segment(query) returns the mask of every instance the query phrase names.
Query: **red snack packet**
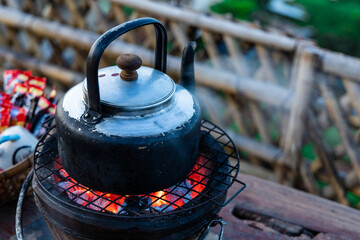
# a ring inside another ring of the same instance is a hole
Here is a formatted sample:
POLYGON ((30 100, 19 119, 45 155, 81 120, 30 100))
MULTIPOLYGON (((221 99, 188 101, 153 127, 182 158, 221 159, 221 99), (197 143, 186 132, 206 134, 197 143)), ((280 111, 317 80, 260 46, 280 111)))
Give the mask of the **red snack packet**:
POLYGON ((5 70, 3 74, 3 80, 4 78, 3 86, 5 90, 9 84, 10 80, 14 78, 16 76, 17 76, 20 71, 21 70, 5 70))
POLYGON ((2 105, 0 111, 0 133, 4 131, 5 129, 9 127, 10 121, 10 117, 11 105, 7 106, 8 105, 2 105))
POLYGON ((38 98, 42 96, 43 94, 43 89, 39 88, 40 87, 30 85, 27 91, 27 93, 28 93, 33 97, 38 98))
POLYGON ((4 103, 10 103, 11 96, 9 94, 5 93, 0 93, 0 105, 4 103))
POLYGON ((25 109, 20 107, 14 106, 13 106, 10 113, 10 126, 14 126, 16 125, 21 126, 25 126, 26 116, 27 113, 25 109))
POLYGON ((44 90, 46 86, 46 78, 37 77, 31 76, 29 80, 27 82, 28 93, 30 94, 32 98, 38 98, 43 95, 44 90))
POLYGON ((19 83, 26 84, 27 81, 29 80, 32 73, 31 71, 10 70, 5 70, 4 73, 4 88, 5 92, 9 94, 13 92, 13 87, 14 89, 15 84, 19 83))
POLYGON ((40 89, 44 90, 46 86, 46 78, 44 77, 40 77, 30 76, 30 77, 27 82, 28 86, 29 89, 31 86, 36 87, 40 89))
POLYGON ((23 94, 23 95, 27 93, 27 88, 25 84, 20 83, 16 83, 13 88, 12 94, 14 97, 15 93, 23 94))

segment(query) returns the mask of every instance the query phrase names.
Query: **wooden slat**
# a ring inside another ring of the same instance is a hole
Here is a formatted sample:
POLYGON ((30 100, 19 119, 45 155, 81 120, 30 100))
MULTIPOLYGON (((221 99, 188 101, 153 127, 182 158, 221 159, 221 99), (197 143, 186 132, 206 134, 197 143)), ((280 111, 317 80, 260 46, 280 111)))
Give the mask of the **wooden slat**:
POLYGON ((213 34, 208 32, 204 30, 202 30, 202 38, 205 44, 205 48, 207 53, 208 53, 210 59, 213 66, 218 69, 222 67, 222 65, 219 58, 219 54, 218 49, 215 42, 213 38, 213 34))
POLYGON ((232 95, 228 94, 226 96, 226 102, 227 100, 229 110, 228 110, 234 121, 236 125, 239 129, 241 133, 242 134, 246 136, 250 136, 250 134, 246 125, 246 122, 244 118, 243 114, 240 113, 238 105, 235 99, 232 95))
MULTIPOLYGON (((297 79, 300 63, 301 54, 306 45, 305 41, 299 41, 294 52, 294 54, 293 61, 291 66, 290 75, 288 79, 287 86, 290 89, 294 90, 296 85, 297 79)), ((285 147, 286 143, 286 137, 289 121, 289 115, 287 114, 283 114, 282 118, 280 119, 282 127, 280 133, 280 141, 279 145, 283 148, 285 147)))
POLYGON ((271 83, 278 84, 277 78, 273 70, 274 69, 271 63, 270 57, 268 51, 264 46, 260 45, 256 45, 256 50, 262 67, 264 76, 264 79, 270 82, 271 83))
POLYGON ((353 167, 357 175, 358 180, 360 180, 360 155, 358 151, 357 146, 353 140, 353 139, 348 126, 342 115, 341 109, 334 95, 323 78, 318 81, 320 87, 321 93, 324 99, 331 118, 334 122, 338 130, 342 140, 342 142, 349 157, 353 167))
POLYGON ((314 142, 316 151, 318 156, 326 170, 326 172, 329 178, 331 186, 333 187, 334 191, 339 202, 345 205, 350 205, 346 195, 346 191, 344 186, 340 180, 337 173, 335 165, 335 161, 334 156, 330 154, 327 146, 323 139, 320 131, 320 127, 316 120, 315 116, 312 112, 308 112, 308 121, 306 121, 306 125, 310 135, 312 141, 314 142))
POLYGON ((155 49, 156 43, 156 38, 154 28, 151 26, 144 26, 143 29, 143 33, 147 34, 146 35, 144 43, 142 45, 147 48, 154 49, 155 49))
POLYGON ((242 77, 250 77, 250 70, 242 52, 240 51, 239 47, 234 38, 228 35, 223 35, 223 39, 227 48, 227 50, 231 60, 231 64, 232 64, 237 74, 242 77))
POLYGON ((241 159, 240 172, 254 176, 264 179, 274 182, 278 181, 277 180, 277 178, 273 171, 262 167, 261 165, 257 164, 255 165, 250 163, 246 161, 242 161, 241 159))
POLYGON ((304 185, 306 191, 313 194, 318 195, 320 195, 320 190, 316 182, 316 179, 313 173, 310 169, 310 165, 309 163, 305 161, 301 161, 299 168, 301 178, 304 185))
POLYGON ((257 103, 250 101, 249 104, 249 106, 252 118, 255 125, 261 137, 261 139, 264 143, 271 144, 272 142, 271 137, 268 126, 266 123, 265 119, 262 112, 257 103))
POLYGON ((181 22, 203 29, 244 39, 248 41, 262 44, 278 48, 287 51, 292 51, 296 45, 296 40, 282 35, 270 33, 238 23, 216 18, 202 14, 200 14, 184 9, 172 7, 168 5, 151 1, 115 0, 111 0, 111 2, 118 3, 125 6, 132 7, 140 11, 153 14, 154 15, 181 22))
POLYGON ((28 40, 28 43, 29 47, 27 51, 28 55, 29 53, 33 56, 40 59, 44 59, 43 52, 42 52, 40 47, 39 44, 41 42, 41 38, 38 36, 28 31, 26 31, 26 35, 28 40))
POLYGON ((13 27, 7 27, 7 32, 6 30, 7 35, 5 36, 7 39, 11 48, 12 48, 17 51, 24 51, 26 50, 22 48, 22 46, 18 40, 18 29, 17 29, 13 27))
POLYGON ((76 1, 69 0, 65 0, 65 4, 66 4, 71 14, 71 17, 70 22, 72 26, 75 26, 79 28, 85 28, 86 25, 83 16, 80 15, 77 8, 76 1))
POLYGON ((240 78, 235 75, 225 71, 212 69, 201 65, 202 64, 195 64, 195 77, 198 83, 217 89, 220 89, 229 93, 238 94, 242 95, 245 97, 255 100, 259 102, 263 102, 283 109, 289 110, 294 96, 294 92, 282 87, 253 79, 249 78, 240 78))
MULTIPOLYGON (((234 97, 229 94, 226 94, 226 100, 228 104, 228 111, 236 125, 239 129, 242 135, 246 136, 247 137, 251 137, 251 135, 248 126, 246 125, 246 121, 245 117, 244 117, 246 113, 242 113, 239 111, 239 107, 234 97)), ((250 154, 248 158, 249 158, 250 162, 254 164, 260 165, 260 163, 256 157, 251 154, 250 154)))
POLYGON ((91 10, 94 15, 96 19, 96 28, 97 32, 102 33, 110 29, 110 27, 108 23, 104 17, 103 14, 100 9, 97 1, 93 1, 93 0, 89 2, 91 3, 90 4, 91 10))
MULTIPOLYGON (((247 183, 247 188, 232 202, 224 209, 221 211, 220 215, 225 217, 225 221, 230 217, 229 213, 236 211, 242 211, 276 219, 288 223, 303 227, 312 231, 316 234, 316 238, 320 234, 330 234, 337 239, 357 239, 360 235, 360 216, 359 211, 319 197, 274 183, 244 174, 239 174, 238 179, 247 183)), ((234 194, 238 188, 235 184, 229 191, 228 196, 234 194)), ((243 239, 243 235, 240 234, 236 237, 230 239, 243 239)), ((237 225, 231 223, 230 228, 237 225)), ((227 237, 226 229, 225 231, 225 237, 227 237)))
POLYGON ((207 113, 210 117, 211 121, 217 125, 221 125, 222 121, 222 114, 219 112, 223 110, 223 108, 222 101, 219 96, 218 96, 210 89, 204 87, 198 86, 196 90, 197 96, 198 99, 205 113, 207 113))
POLYGON ((172 33, 174 36, 175 40, 180 47, 180 49, 183 49, 189 41, 188 37, 186 35, 178 22, 170 21, 169 26, 170 24, 170 29, 172 33))
POLYGON ((352 81, 344 77, 343 82, 349 97, 348 98, 350 101, 352 106, 356 109, 357 113, 357 116, 360 116, 360 88, 359 83, 355 82, 352 81))
POLYGON ((248 137, 242 136, 234 133, 230 130, 227 130, 227 132, 236 145, 239 149, 247 152, 254 156, 263 160, 268 163, 275 164, 281 158, 283 154, 282 150, 271 145, 270 145, 256 141, 248 137))
MULTIPOLYGON (((308 105, 310 101, 310 96, 313 85, 314 55, 307 51, 302 51, 301 57, 297 80, 295 96, 290 114, 289 123, 286 135, 284 150, 284 157, 282 160, 292 167, 293 170, 296 170, 299 165, 301 154, 299 154, 300 147, 301 147, 304 128, 303 122, 305 118, 308 105)), ((297 174, 291 174, 290 185, 294 180, 297 174)))
POLYGON ((338 53, 322 49, 318 49, 318 55, 321 56, 322 62, 321 66, 321 70, 325 72, 333 74, 350 79, 355 81, 360 82, 360 59, 348 56, 341 53, 338 53))

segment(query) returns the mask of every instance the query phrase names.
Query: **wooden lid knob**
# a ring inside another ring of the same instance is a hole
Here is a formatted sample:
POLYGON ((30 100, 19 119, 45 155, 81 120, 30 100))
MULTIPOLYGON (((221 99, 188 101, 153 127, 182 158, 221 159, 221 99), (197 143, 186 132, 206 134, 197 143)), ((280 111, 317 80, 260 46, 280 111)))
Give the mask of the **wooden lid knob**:
POLYGON ((128 81, 132 81, 137 79, 138 75, 136 70, 140 68, 142 64, 142 62, 141 58, 136 55, 132 54, 122 54, 117 58, 116 63, 119 68, 122 69, 120 76, 123 80, 128 81))

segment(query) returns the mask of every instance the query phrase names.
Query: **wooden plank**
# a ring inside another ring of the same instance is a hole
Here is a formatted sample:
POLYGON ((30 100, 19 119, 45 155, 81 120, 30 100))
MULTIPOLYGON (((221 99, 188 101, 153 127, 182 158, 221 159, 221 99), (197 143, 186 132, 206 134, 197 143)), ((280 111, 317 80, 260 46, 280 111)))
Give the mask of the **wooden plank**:
MULTIPOLYGON (((299 226, 314 232, 319 239, 324 239, 320 234, 327 234, 338 239, 359 239, 360 233, 360 213, 359 211, 319 197, 297 190, 264 180, 255 177, 240 173, 238 179, 245 182, 247 185, 246 189, 236 197, 234 201, 227 206, 220 212, 220 216, 223 216, 225 220, 231 222, 233 217, 229 214, 235 211, 244 211, 257 214, 261 216, 273 218, 281 221, 299 226)), ((234 185, 229 191, 228 197, 235 193, 239 186, 234 185)), ((227 238, 230 239, 242 239, 239 231, 237 238, 227 238)), ((231 223, 230 228, 237 225, 231 223)), ((225 227, 225 237, 227 237, 227 232, 225 227)))

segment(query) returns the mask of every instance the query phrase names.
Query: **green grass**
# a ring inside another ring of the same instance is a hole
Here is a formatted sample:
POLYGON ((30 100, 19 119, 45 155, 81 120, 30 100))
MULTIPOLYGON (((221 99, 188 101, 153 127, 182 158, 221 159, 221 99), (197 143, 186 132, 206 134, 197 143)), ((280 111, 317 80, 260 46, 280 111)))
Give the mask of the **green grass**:
POLYGON ((329 49, 346 53, 350 55, 360 56, 360 30, 359 32, 360 24, 360 1, 356 0, 341 0, 337 1, 321 0, 297 0, 294 2, 301 4, 309 15, 309 19, 304 24, 298 23, 302 25, 309 25, 313 27, 315 31, 315 38, 320 46, 329 49))
POLYGON ((318 180, 316 180, 316 182, 319 188, 322 189, 326 187, 327 185, 328 187, 328 184, 322 181, 318 180))
POLYGON ((359 206, 360 200, 360 196, 358 196, 355 194, 351 192, 347 192, 347 197, 351 206, 356 207, 358 204, 359 206))
POLYGON ((317 157, 314 144, 311 142, 307 143, 303 146, 303 147, 301 151, 303 157, 312 161, 314 161, 316 158, 317 157))
MULTIPOLYGON (((293 22, 300 26, 310 26, 313 30, 315 40, 321 47, 355 56, 360 56, 360 0, 339 0, 335 1, 327 0, 295 0, 294 4, 298 5, 302 5, 303 9, 307 12, 309 17, 305 22, 293 20, 293 22)), ((211 11, 221 14, 231 14, 236 18, 246 20, 250 20, 256 14, 264 15, 265 14, 276 17, 276 15, 268 12, 267 7, 268 0, 224 0, 210 7, 211 11)))
POLYGON ((251 0, 222 0, 224 1, 215 4, 210 7, 210 9, 214 12, 222 14, 226 14, 228 13, 232 14, 235 18, 249 20, 251 16, 251 14, 259 9, 259 5, 258 5, 257 1, 251 0))

